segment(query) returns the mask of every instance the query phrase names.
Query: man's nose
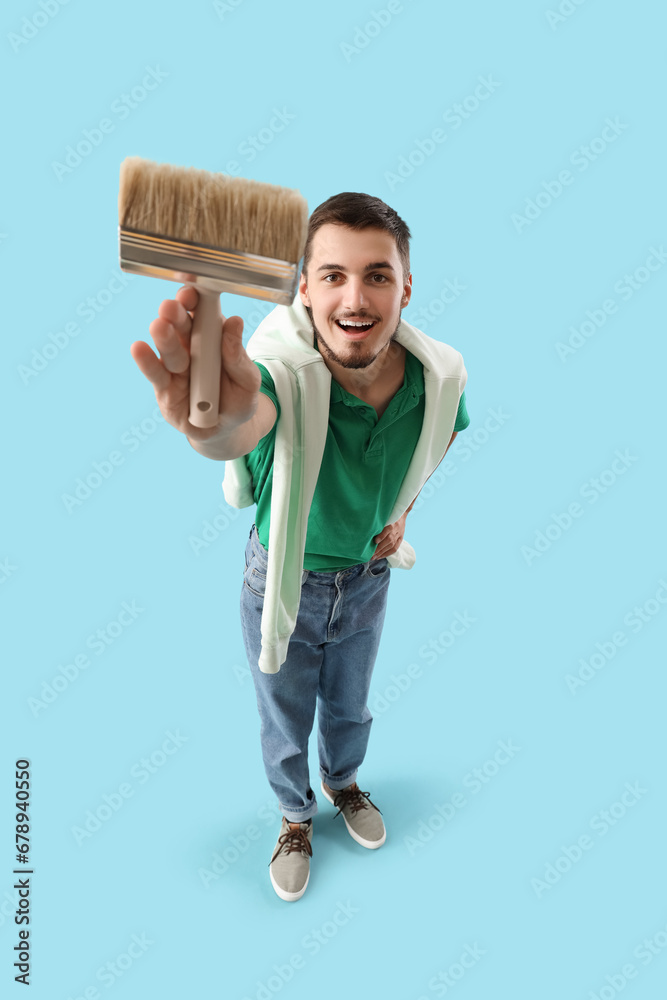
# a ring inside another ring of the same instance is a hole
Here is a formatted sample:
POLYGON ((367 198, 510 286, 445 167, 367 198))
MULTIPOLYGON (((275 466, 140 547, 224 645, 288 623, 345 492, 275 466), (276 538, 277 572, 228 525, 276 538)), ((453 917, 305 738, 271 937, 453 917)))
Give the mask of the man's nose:
POLYGON ((362 278, 350 277, 346 283, 344 300, 345 304, 345 308, 352 312, 359 309, 367 308, 369 304, 369 298, 362 278))

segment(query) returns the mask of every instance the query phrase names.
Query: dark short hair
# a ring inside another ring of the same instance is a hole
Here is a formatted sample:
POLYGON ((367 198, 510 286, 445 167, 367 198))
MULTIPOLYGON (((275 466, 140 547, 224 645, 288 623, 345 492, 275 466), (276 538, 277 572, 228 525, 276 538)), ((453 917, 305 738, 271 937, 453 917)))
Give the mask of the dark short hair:
POLYGON ((306 272, 312 252, 312 245, 315 234, 320 227, 326 224, 338 224, 357 230, 369 228, 381 229, 391 234, 395 239, 405 281, 410 271, 409 243, 411 234, 407 225, 394 210, 379 198, 358 192, 345 192, 330 197, 313 211, 309 219, 307 235, 303 259, 303 272, 306 272))

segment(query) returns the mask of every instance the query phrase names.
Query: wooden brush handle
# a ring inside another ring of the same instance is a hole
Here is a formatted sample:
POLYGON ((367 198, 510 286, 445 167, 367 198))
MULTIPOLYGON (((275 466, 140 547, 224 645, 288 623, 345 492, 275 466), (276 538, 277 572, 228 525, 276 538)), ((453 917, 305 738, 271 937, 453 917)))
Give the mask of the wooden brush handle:
POLYGON ((191 360, 190 371, 190 409, 189 420, 195 427, 206 428, 215 426, 218 422, 221 361, 222 318, 219 293, 208 292, 197 287, 199 300, 194 313, 190 347, 191 360))

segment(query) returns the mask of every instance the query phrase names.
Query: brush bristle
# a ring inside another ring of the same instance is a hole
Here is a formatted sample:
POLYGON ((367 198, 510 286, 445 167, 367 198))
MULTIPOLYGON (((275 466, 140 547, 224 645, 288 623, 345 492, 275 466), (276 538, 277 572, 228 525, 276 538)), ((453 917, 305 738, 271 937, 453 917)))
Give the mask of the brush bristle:
POLYGON ((302 256, 306 238, 308 215, 307 202, 297 190, 252 180, 213 173, 205 170, 160 164, 137 157, 127 157, 120 167, 119 218, 121 226, 161 236, 298 263, 302 256))

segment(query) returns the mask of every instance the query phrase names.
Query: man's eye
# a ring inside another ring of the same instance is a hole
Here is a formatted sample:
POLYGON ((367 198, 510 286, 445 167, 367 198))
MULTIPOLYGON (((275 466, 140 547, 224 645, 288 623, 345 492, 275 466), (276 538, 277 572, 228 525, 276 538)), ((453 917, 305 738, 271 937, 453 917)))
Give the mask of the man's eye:
POLYGON ((374 278, 372 279, 378 278, 382 279, 382 283, 387 281, 387 279, 386 275, 379 273, 377 273, 372 276, 374 278))
POLYGON ((338 276, 337 274, 333 273, 329 274, 326 274, 324 278, 325 282, 328 281, 329 278, 337 278, 338 276))

